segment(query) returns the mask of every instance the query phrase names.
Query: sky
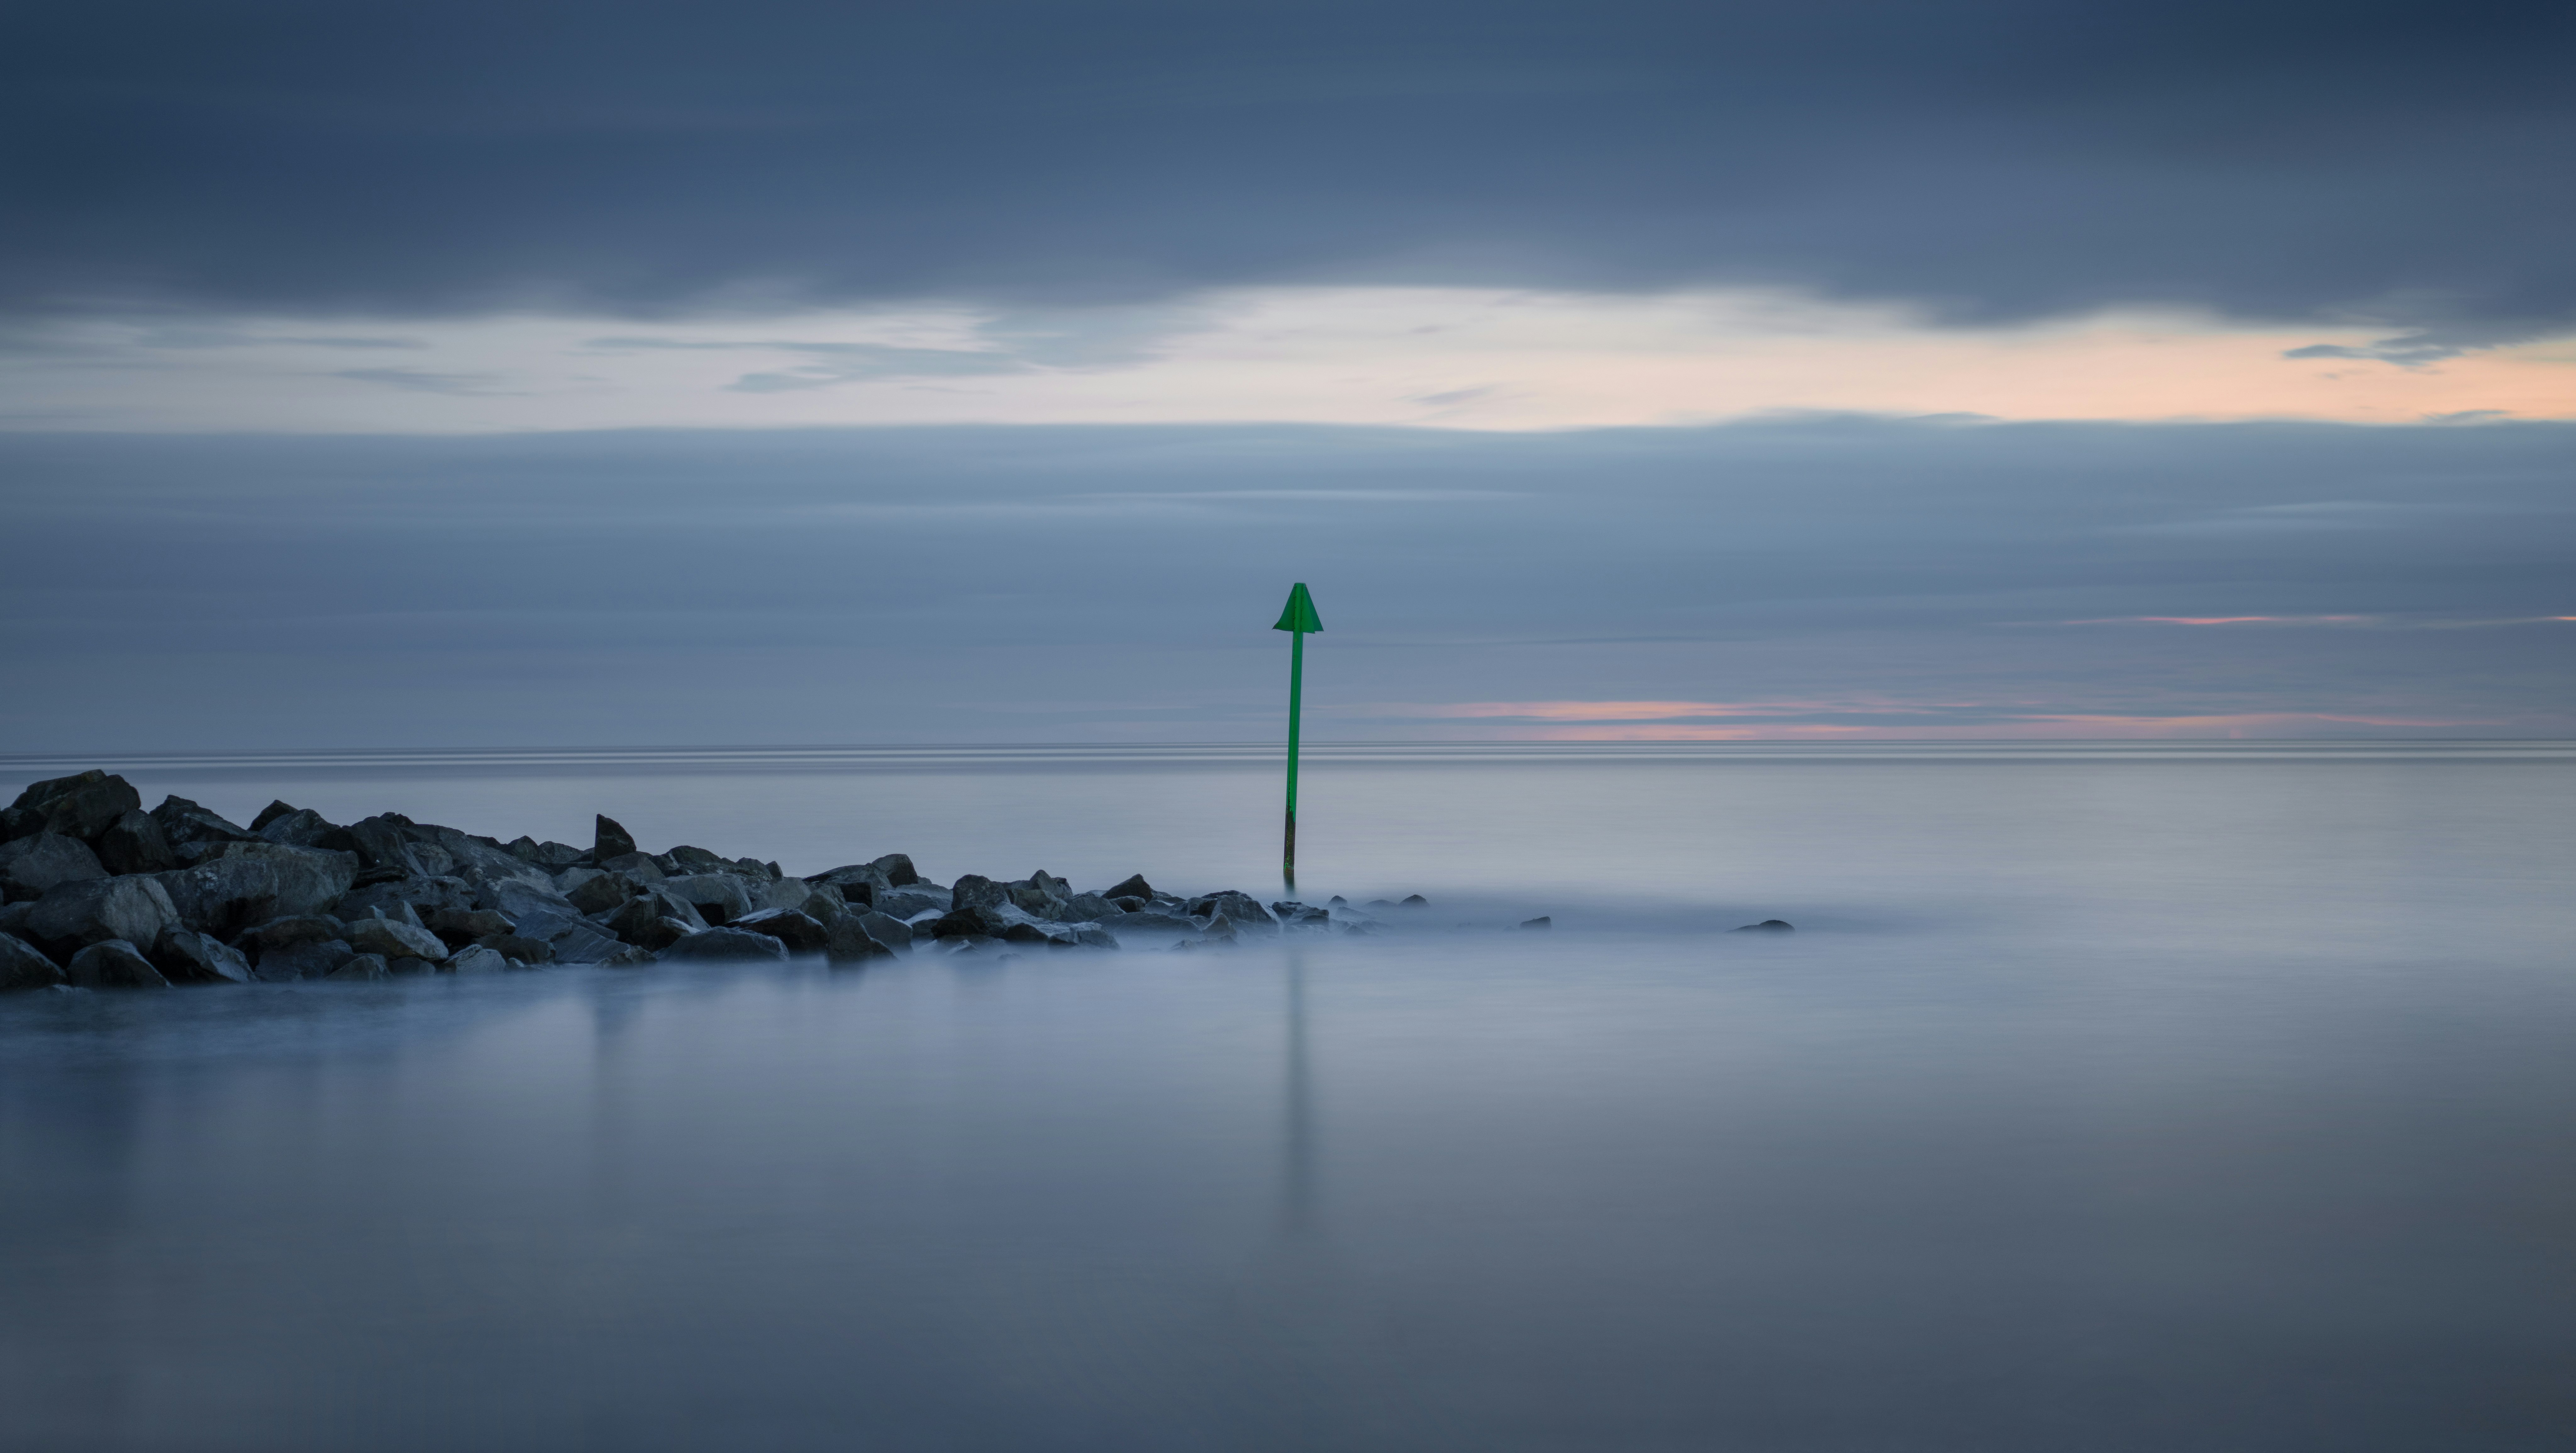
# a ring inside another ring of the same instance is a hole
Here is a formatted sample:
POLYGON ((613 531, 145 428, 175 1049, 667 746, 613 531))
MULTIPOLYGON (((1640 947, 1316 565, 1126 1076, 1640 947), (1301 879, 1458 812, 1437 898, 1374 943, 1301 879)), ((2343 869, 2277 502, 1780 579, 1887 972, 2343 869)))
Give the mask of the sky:
POLYGON ((2576 726, 2576 11, 2562 5, 1865 3, 841 4, 104 4, 0 14, 0 734, 0 750, 1259 740, 1279 734, 1278 597, 1309 581, 1328 627, 1309 656, 1310 735, 1320 739, 1632 740, 2567 736, 2576 726))

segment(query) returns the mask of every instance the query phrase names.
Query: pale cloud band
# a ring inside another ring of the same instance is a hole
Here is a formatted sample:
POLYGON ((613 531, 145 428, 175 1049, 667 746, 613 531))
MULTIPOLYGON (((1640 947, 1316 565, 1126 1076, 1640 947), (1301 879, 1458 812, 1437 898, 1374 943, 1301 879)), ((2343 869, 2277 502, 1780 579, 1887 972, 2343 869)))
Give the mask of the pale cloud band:
POLYGON ((2416 361, 2374 353, 2385 326, 2334 329, 2250 324, 2197 313, 2130 311, 2007 326, 1943 327, 1919 310, 1757 290, 1624 294, 1432 288, 1261 287, 1122 308, 1006 310, 943 305, 655 322, 538 314, 437 319, 259 317, 64 321, 0 338, 0 427, 188 431, 479 433, 642 427, 1269 422, 1401 425, 1498 432, 1703 423, 1794 411, 2142 421, 2286 418, 2378 424, 2576 417, 2576 338, 2552 338, 2416 361))

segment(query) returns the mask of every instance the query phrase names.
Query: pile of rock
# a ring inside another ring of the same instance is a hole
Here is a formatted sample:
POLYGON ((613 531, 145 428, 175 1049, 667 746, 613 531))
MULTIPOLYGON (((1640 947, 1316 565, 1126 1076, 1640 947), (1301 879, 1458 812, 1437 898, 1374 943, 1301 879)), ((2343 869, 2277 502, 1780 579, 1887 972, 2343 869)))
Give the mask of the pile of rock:
POLYGON ((1042 871, 1009 883, 969 874, 944 887, 923 879, 903 853, 799 879, 754 858, 727 859, 691 845, 647 855, 616 822, 600 816, 590 850, 523 837, 508 843, 386 813, 344 826, 276 801, 243 828, 189 800, 171 796, 147 813, 124 778, 95 770, 31 785, 0 817, 0 989, 375 979, 434 972, 483 973, 560 964, 629 965, 816 954, 846 964, 910 950, 921 939, 956 949, 998 942, 1060 948, 1119 947, 1119 934, 1207 945, 1251 934, 1370 932, 1378 920, 1336 899, 1330 907, 1261 902, 1233 890, 1187 898, 1156 890, 1138 876, 1095 894, 1042 871))

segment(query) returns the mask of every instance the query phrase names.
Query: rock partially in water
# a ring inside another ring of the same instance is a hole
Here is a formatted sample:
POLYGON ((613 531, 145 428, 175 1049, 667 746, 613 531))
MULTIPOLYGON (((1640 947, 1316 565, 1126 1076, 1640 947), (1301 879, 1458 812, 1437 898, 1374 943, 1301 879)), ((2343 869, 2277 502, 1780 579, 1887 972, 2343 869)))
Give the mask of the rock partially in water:
POLYGON ((1541 916, 1536 918, 1522 921, 1518 926, 1522 929, 1533 930, 1540 930, 1552 928, 1552 916, 1541 916))
POLYGON ((506 972, 512 967, 507 957, 491 949, 476 944, 467 946, 451 955, 446 964, 446 971, 461 975, 467 975, 506 972))
POLYGON ((777 939, 792 953, 801 954, 823 952, 829 940, 830 934, 821 923, 799 911, 786 908, 771 908, 754 911, 728 926, 741 930, 761 934, 777 939))
POLYGON ((56 884, 38 899, 24 921, 25 936, 41 947, 67 955, 77 948, 104 942, 155 943, 165 929, 184 925, 167 892, 155 876, 73 880, 56 884))
POLYGON ((165 930, 149 955, 163 974, 175 983, 250 983, 254 977, 250 961, 242 952, 207 935, 183 927, 165 930))
POLYGON ((1775 919, 1768 919, 1758 923, 1743 926, 1731 931, 1742 932, 1784 933, 1794 931, 1792 925, 1786 921, 1775 919))
MULTIPOLYGON (((836 964, 860 963, 872 958, 894 956, 895 948, 869 929, 863 920, 872 919, 890 923, 882 914, 848 915, 831 926, 824 951, 828 960, 836 964)), ((909 942, 909 929, 903 929, 905 943, 909 942)))
POLYGON ((1235 890, 1226 890, 1191 899, 1185 909, 1192 918, 1223 917, 1236 931, 1275 932, 1278 926, 1276 920, 1260 902, 1249 895, 1235 890))
POLYGON ((680 940, 662 951, 659 956, 664 962, 783 961, 787 956, 787 948, 780 940, 763 934, 730 927, 716 927, 680 940))
POLYGON ((336 939, 299 942, 286 947, 262 951, 253 962, 253 976, 265 983, 324 978, 356 955, 356 951, 346 940, 336 939))
POLYGON ((96 852, 84 841, 64 834, 41 832, 0 843, 0 901, 34 901, 60 883, 104 878, 110 875, 96 852))
POLYGON ((169 988, 170 983, 130 941, 112 939, 90 944, 73 955, 65 966, 65 981, 76 987, 96 989, 119 988, 169 988))
POLYGON ((377 953, 359 953, 325 976, 332 981, 367 981, 387 979, 393 977, 388 959, 377 953))
POLYGON ((1135 874, 1118 884, 1103 891, 1101 897, 1111 899, 1130 897, 1151 901, 1156 895, 1149 883, 1139 874, 1135 874))
POLYGON ((861 932, 891 950, 908 950, 912 945, 913 931, 909 924, 881 912, 870 911, 848 915, 843 921, 855 923, 861 932))
POLYGON ((13 935, 0 933, 0 991, 29 990, 53 987, 65 982, 62 968, 32 945, 13 935))
POLYGON ((366 918, 347 924, 345 937, 359 953, 376 955, 387 960, 404 957, 416 957, 436 961, 447 956, 449 949, 441 936, 430 930, 382 918, 366 918))

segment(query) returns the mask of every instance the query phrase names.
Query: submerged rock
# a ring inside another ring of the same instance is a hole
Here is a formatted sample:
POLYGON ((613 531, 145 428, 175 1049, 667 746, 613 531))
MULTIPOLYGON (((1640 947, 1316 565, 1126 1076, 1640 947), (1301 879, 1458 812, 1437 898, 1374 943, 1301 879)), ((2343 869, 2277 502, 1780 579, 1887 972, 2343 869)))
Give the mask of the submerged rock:
POLYGON ((1794 931, 1793 926, 1786 921, 1775 919, 1768 919, 1755 924, 1743 925, 1732 932, 1750 932, 1781 933, 1794 931))
POLYGON ((1552 928, 1552 916, 1542 916, 1523 921, 1518 925, 1521 929, 1530 930, 1542 930, 1552 928))
POLYGON ((725 961, 782 961, 788 956, 786 946, 778 939, 762 934, 729 927, 716 927, 682 939, 660 952, 662 961, 702 962, 725 961))
POLYGON ((131 942, 112 939, 91 944, 76 952, 65 966, 65 981, 76 987, 97 989, 110 988, 169 988, 170 983, 131 942))

